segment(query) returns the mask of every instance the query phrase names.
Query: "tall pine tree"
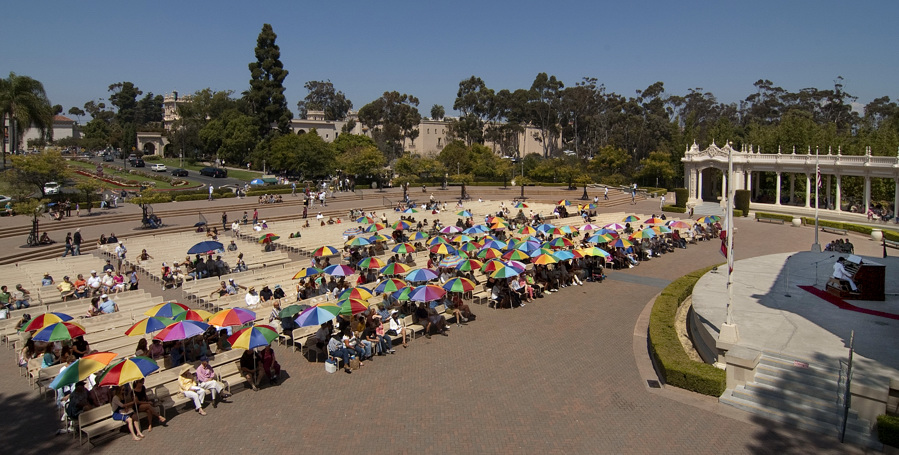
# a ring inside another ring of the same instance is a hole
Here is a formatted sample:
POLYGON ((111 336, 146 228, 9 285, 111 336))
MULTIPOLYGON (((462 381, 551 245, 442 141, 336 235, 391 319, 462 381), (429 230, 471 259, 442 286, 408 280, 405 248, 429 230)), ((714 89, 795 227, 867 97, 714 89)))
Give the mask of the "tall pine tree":
POLYGON ((280 48, 275 44, 276 36, 270 24, 264 24, 258 37, 255 52, 257 61, 249 64, 249 68, 251 73, 250 88, 246 95, 249 108, 259 123, 260 137, 269 138, 273 134, 272 125, 277 125, 277 130, 284 134, 289 133, 290 121, 293 115, 287 106, 283 83, 288 73, 280 60, 280 48))

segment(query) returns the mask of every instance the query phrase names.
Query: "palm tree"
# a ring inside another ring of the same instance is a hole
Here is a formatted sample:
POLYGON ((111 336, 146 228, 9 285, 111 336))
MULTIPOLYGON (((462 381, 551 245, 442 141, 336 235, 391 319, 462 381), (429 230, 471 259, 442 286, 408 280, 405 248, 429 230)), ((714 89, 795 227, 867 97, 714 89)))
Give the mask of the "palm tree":
MULTIPOLYGON (((52 108, 42 83, 27 76, 19 76, 11 71, 7 79, 0 79, 0 119, 9 119, 10 129, 10 149, 13 151, 17 150, 19 135, 17 127, 28 128, 33 126, 39 128, 43 134, 52 123, 52 108)), ((6 167, 6 147, 4 142, 2 149, 2 167, 6 167)))

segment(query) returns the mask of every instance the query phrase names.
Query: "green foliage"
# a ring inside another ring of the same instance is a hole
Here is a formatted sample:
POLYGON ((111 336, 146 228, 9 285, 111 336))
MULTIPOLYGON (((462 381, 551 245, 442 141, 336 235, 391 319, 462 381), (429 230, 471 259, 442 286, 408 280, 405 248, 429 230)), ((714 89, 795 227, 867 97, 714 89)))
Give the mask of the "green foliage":
POLYGON ((199 130, 199 138, 204 149, 216 153, 218 157, 230 163, 242 164, 248 161, 250 151, 254 149, 260 138, 258 129, 254 118, 241 112, 234 107, 225 111, 217 118, 211 120, 199 130))
POLYGON ((430 112, 432 120, 440 120, 444 118, 445 114, 445 110, 442 105, 434 104, 431 108, 430 112))
POLYGON ((770 218, 783 220, 787 222, 792 221, 793 217, 792 215, 787 215, 771 213, 756 212, 756 219, 763 218, 770 218))
POLYGON ((689 198, 689 193, 688 189, 684 188, 674 188, 675 198, 675 205, 678 207, 685 208, 689 198))
POLYGON ((300 118, 306 119, 309 110, 323 111, 325 120, 332 121, 344 119, 353 106, 352 102, 346 98, 345 94, 340 91, 336 91, 330 80, 325 81, 307 81, 304 86, 309 91, 304 100, 298 102, 298 107, 300 118))
POLYGON ((173 200, 174 194, 169 192, 144 192, 141 196, 128 198, 126 202, 138 205, 143 204, 154 204, 171 202, 173 200))
POLYGON ((417 128, 421 120, 421 116, 418 111, 419 100, 414 96, 393 91, 384 93, 381 97, 362 107, 357 114, 361 123, 372 131, 372 135, 380 150, 390 159, 401 157, 406 138, 414 140, 418 133, 417 128))
POLYGON ((735 190, 734 201, 734 208, 739 210, 744 214, 748 215, 750 203, 751 192, 748 190, 735 190))
POLYGON ((301 135, 295 135, 291 134, 279 136, 272 140, 267 158, 268 166, 272 169, 292 171, 300 173, 307 179, 327 176, 335 167, 335 153, 333 147, 322 139, 316 131, 301 135))
POLYGON ((5 175, 23 194, 16 196, 23 196, 33 191, 40 191, 44 197, 44 185, 48 182, 55 181, 63 184, 70 175, 66 161, 58 151, 46 151, 38 154, 13 156, 10 158, 12 166, 5 175))
POLYGON ((338 136, 336 140, 332 143, 335 149, 339 154, 347 152, 349 150, 357 148, 362 148, 370 146, 376 147, 376 142, 367 136, 345 133, 338 136))
POLYGON ((894 447, 899 447, 899 417, 884 414, 877 416, 877 433, 879 441, 884 444, 894 447))
POLYGON ((273 136, 272 125, 276 125, 279 132, 283 134, 290 133, 289 123, 292 118, 292 114, 287 106, 286 96, 284 94, 285 88, 283 83, 288 74, 280 60, 280 48, 275 43, 277 37, 270 24, 264 24, 258 36, 255 51, 256 61, 249 64, 249 69, 251 74, 250 87, 245 97, 251 113, 256 119, 259 136, 265 138, 273 136))
POLYGON ((675 168, 672 163, 670 154, 663 151, 655 151, 650 153, 649 157, 641 160, 639 164, 636 176, 640 178, 645 182, 653 182, 657 181, 661 184, 665 184, 675 176, 675 168))
POLYGON ((685 207, 681 207, 674 205, 665 205, 662 209, 663 212, 682 213, 686 213, 687 209, 685 207))
POLYGON ((266 186, 261 188, 253 189, 247 192, 247 196, 252 197, 256 197, 269 194, 273 195, 282 194, 289 194, 293 191, 291 187, 287 187, 281 186, 270 187, 266 186))
POLYGON ((46 205, 50 201, 46 199, 27 198, 13 204, 13 210, 16 215, 29 215, 36 219, 43 216, 44 210, 46 210, 46 205))
POLYGON ((649 329, 649 337, 652 354, 659 372, 667 384, 708 395, 719 396, 724 392, 726 385, 726 376, 724 371, 707 364, 690 360, 680 343, 675 326, 676 313, 679 306, 691 293, 695 284, 711 267, 691 272, 668 285, 656 299, 650 316, 649 329))
MULTIPOLYGON (((873 228, 870 226, 856 224, 852 223, 818 219, 818 223, 820 227, 830 227, 855 232, 866 235, 870 235, 873 228)), ((883 236, 889 240, 895 240, 899 241, 899 232, 883 229, 882 230, 883 236)), ((813 217, 801 217, 803 224, 807 225, 814 226, 815 221, 813 217)))
POLYGON ((337 166, 347 174, 358 176, 377 176, 381 175, 386 163, 384 156, 374 145, 366 145, 368 146, 355 147, 348 150, 339 155, 336 161, 337 166))
MULTIPOLYGON (((174 196, 174 201, 178 202, 198 200, 204 200, 208 198, 208 193, 204 194, 183 194, 174 196)), ((219 193, 214 195, 214 199, 227 198, 233 198, 237 196, 231 191, 224 193, 219 193)))
MULTIPOLYGON (((0 118, 10 118, 9 145, 9 151, 19 150, 19 142, 24 131, 33 126, 38 128, 43 136, 52 125, 52 107, 41 82, 26 76, 19 76, 10 71, 8 78, 0 79, 0 118)), ((2 164, 6 166, 6 144, 0 144, 3 149, 2 164)))

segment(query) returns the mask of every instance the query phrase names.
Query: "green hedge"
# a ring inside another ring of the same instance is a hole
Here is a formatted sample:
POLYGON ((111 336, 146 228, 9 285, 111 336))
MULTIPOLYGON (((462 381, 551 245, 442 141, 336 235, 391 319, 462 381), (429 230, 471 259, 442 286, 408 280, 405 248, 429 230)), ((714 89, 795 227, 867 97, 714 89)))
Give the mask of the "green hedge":
MULTIPOLYGON (((175 196, 174 200, 178 202, 200 200, 204 200, 208 198, 208 192, 205 194, 183 194, 175 196)), ((222 194, 214 194, 214 199, 228 198, 232 198, 236 197, 236 194, 229 192, 222 194)))
POLYGON ((712 266, 689 273, 669 284, 657 298, 652 309, 649 326, 649 335, 651 351, 657 367, 666 383, 681 388, 712 396, 720 396, 726 388, 726 376, 725 371, 708 364, 692 361, 685 352, 679 340, 675 326, 676 315, 679 305, 691 294, 695 284, 712 266))
POLYGON ((783 220, 788 222, 792 221, 793 217, 792 215, 786 215, 782 214, 770 213, 756 212, 756 219, 763 218, 770 218, 783 220))
POLYGON ((675 198, 675 203, 674 205, 678 207, 685 208, 689 198, 689 194, 688 189, 684 188, 674 188, 675 198))
POLYGON ((749 190, 735 190, 734 203, 734 208, 741 211, 741 216, 748 216, 749 209, 750 205, 750 198, 751 194, 749 190))
POLYGON ((685 213, 687 211, 685 207, 681 207, 674 205, 665 205, 662 209, 663 212, 685 213))
POLYGON ((891 416, 885 414, 877 416, 877 430, 878 438, 883 444, 895 447, 899 447, 899 417, 891 416))
MULTIPOLYGON (((844 229, 866 235, 870 235, 873 228, 869 226, 837 221, 823 220, 819 219, 818 222, 819 226, 824 227, 830 227, 838 229, 844 229)), ((895 241, 899 241, 899 232, 883 229, 882 230, 884 238, 895 241)), ((813 226, 815 222, 813 217, 801 217, 804 224, 813 226)))

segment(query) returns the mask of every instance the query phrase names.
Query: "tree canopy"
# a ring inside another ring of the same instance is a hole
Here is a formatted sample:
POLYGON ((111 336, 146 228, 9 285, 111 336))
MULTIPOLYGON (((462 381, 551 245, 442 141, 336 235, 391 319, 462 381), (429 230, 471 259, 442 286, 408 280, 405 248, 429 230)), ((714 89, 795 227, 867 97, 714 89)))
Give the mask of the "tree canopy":
POLYGON ((245 97, 250 113, 257 119, 260 137, 268 138, 273 136, 273 128, 283 134, 291 132, 289 122, 293 118, 284 95, 285 88, 283 84, 288 74, 280 59, 280 48, 275 42, 277 37, 270 24, 264 24, 258 36, 255 51, 256 61, 249 63, 249 69, 251 74, 250 87, 245 97))

